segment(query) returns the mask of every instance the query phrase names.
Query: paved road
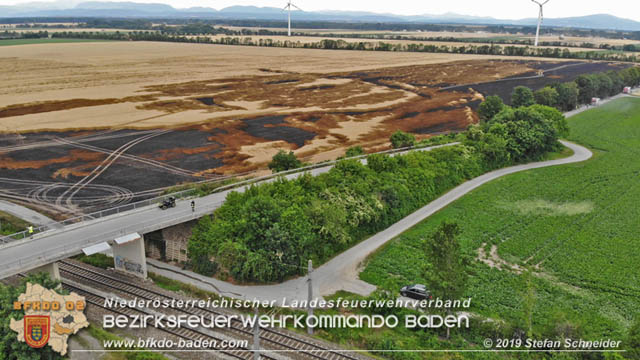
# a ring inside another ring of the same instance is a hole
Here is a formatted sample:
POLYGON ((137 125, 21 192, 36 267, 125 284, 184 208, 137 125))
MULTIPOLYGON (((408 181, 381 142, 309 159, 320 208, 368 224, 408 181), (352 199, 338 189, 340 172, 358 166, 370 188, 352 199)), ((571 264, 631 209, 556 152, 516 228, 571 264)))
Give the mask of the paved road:
MULTIPOLYGON (((189 200, 178 201, 176 208, 163 211, 156 206, 150 206, 107 217, 85 221, 81 223, 37 234, 32 238, 16 241, 0 246, 0 279, 53 262, 79 254, 83 248, 106 241, 110 241, 122 236, 136 232, 143 234, 199 218, 214 211, 221 206, 230 192, 234 191, 243 192, 247 187, 241 187, 196 199, 196 211, 192 212, 189 200)), ((296 178, 305 173, 309 173, 314 176, 330 171, 333 164, 303 172, 286 175, 288 179, 296 178)), ((427 151, 444 146, 452 146, 456 143, 413 150, 417 151, 427 151)), ((265 180, 265 182, 273 181, 277 178, 265 180)), ((362 159, 362 163, 366 163, 366 159, 362 159)))
POLYGON ((629 97, 632 95, 624 94, 618 94, 618 95, 608 98, 601 100, 599 105, 595 106, 588 105, 584 105, 575 110, 565 113, 565 116, 568 118, 589 110, 593 109, 606 104, 617 99, 625 97, 629 97))
MULTIPOLYGON (((484 184, 500 177, 522 171, 544 167, 580 162, 587 160, 593 155, 587 148, 562 140, 563 144, 573 150, 574 154, 567 158, 515 166, 494 171, 475 178, 462 184, 383 231, 378 233, 337 256, 317 269, 312 273, 314 296, 326 296, 334 293, 339 290, 347 290, 358 294, 369 295, 376 287, 358 279, 359 267, 368 255, 389 241, 464 195, 484 184)), ((302 300, 306 299, 307 277, 298 278, 274 285, 246 286, 241 286, 183 271, 177 268, 151 259, 148 264, 150 271, 171 278, 194 285, 205 290, 213 291, 231 297, 250 299, 259 299, 267 301, 276 301, 279 305, 284 298, 302 300)))
POLYGON ((0 200, 0 211, 3 211, 37 226, 52 223, 55 221, 37 212, 23 206, 19 205, 9 202, 0 200))

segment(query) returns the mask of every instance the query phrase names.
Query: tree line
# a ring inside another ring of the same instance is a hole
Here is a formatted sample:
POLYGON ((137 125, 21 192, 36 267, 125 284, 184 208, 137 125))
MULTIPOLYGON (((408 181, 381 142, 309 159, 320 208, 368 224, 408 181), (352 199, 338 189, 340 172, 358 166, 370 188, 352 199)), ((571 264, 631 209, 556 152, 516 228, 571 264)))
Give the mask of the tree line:
POLYGON ((213 39, 207 36, 194 36, 176 35, 151 31, 139 31, 123 32, 118 31, 114 32, 58 32, 50 35, 55 38, 73 38, 130 41, 160 41, 214 44, 271 47, 342 50, 379 51, 437 53, 467 54, 509 56, 559 58, 570 59, 610 61, 639 62, 638 56, 619 53, 599 51, 572 52, 568 49, 550 48, 540 48, 525 46, 502 46, 493 44, 479 45, 464 45, 458 46, 425 44, 415 43, 411 44, 363 41, 359 42, 350 42, 342 40, 324 39, 317 42, 305 42, 275 39, 261 39, 255 40, 250 37, 225 37, 213 39))
MULTIPOLYGON (((50 27, 64 27, 69 25, 58 25, 62 23, 71 23, 78 24, 77 27, 122 29, 154 30, 158 26, 169 26, 173 27, 197 23, 222 26, 245 27, 283 28, 287 25, 285 20, 237 19, 201 19, 153 18, 137 19, 115 18, 65 17, 34 17, 24 18, 7 18, 2 21, 7 24, 16 24, 27 28, 31 22, 40 24, 53 23, 50 27)), ((369 22, 311 21, 307 20, 295 21, 301 27, 309 29, 341 29, 375 31, 421 31, 438 32, 442 31, 451 32, 475 32, 479 31, 497 34, 511 34, 534 35, 536 30, 536 26, 516 25, 480 25, 448 24, 369 22)), ((611 39, 621 39, 640 40, 640 31, 633 31, 575 28, 553 27, 545 27, 541 29, 541 34, 555 34, 560 33, 567 36, 584 37, 597 37, 611 39)))
MULTIPOLYGON (((625 87, 635 87, 640 86, 640 67, 630 67, 623 70, 592 74, 584 74, 577 77, 574 81, 563 83, 558 83, 547 86, 534 92, 529 88, 521 86, 515 88, 511 99, 512 104, 517 107, 537 104, 552 107, 564 112, 575 110, 580 105, 588 105, 592 103, 593 98, 607 98, 621 93, 625 87)), ((478 110, 481 119, 491 118, 501 106, 503 100, 496 96, 489 96, 480 106, 478 110)))
MULTIPOLYGON (((249 282, 265 282, 280 281, 291 276, 304 274, 308 258, 319 265, 365 238, 389 226, 462 182, 494 169, 513 164, 539 159, 546 153, 558 148, 557 136, 566 131, 563 115, 554 108, 538 105, 515 109, 503 105, 498 113, 490 119, 458 136, 464 144, 436 149, 428 152, 415 152, 393 157, 380 154, 368 155, 366 165, 355 159, 342 159, 329 172, 315 177, 305 174, 292 181, 282 177, 274 182, 252 186, 243 193, 234 192, 228 195, 226 202, 210 216, 203 217, 194 229, 188 245, 189 265, 196 272, 249 282)), ((274 164, 295 167, 300 164, 285 153, 279 153, 274 159, 274 164)), ((391 139, 397 148, 412 143, 416 139, 396 132, 391 139)))

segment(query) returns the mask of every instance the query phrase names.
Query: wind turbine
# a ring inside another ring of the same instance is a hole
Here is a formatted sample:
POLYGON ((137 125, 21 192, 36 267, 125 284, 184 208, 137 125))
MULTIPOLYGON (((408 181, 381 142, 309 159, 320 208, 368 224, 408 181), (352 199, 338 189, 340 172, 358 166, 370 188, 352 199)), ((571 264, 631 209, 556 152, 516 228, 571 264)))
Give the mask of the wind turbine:
POLYGON ((291 34, 291 15, 292 7, 293 7, 301 11, 303 10, 300 8, 292 3, 291 0, 288 0, 288 2, 286 6, 285 5, 284 10, 288 10, 288 35, 290 38, 291 34))
POLYGON ((543 19, 543 6, 551 0, 546 0, 542 2, 534 0, 530 0, 538 5, 539 5, 539 14, 537 28, 535 42, 535 46, 537 47, 539 43, 539 35, 540 29, 543 19))

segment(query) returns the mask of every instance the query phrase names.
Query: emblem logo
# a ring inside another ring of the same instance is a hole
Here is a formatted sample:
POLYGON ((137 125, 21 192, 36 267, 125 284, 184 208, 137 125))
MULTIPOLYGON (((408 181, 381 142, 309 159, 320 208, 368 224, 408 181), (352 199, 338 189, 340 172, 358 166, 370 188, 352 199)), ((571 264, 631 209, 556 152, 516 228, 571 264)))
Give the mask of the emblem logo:
POLYGON ((26 343, 33 348, 42 348, 48 343, 50 335, 50 316, 32 315, 26 315, 24 318, 24 335, 26 343))

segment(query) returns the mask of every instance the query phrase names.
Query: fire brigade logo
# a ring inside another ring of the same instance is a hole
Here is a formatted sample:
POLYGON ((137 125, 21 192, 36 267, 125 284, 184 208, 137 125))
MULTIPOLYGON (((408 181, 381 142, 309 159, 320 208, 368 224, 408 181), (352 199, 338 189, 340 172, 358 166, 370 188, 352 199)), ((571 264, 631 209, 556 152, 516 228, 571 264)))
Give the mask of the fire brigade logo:
MULTIPOLYGON (((65 357, 69 348, 67 344, 69 337, 75 334, 83 328, 88 327, 89 323, 83 312, 85 308, 85 298, 73 293, 66 295, 60 294, 54 290, 45 288, 38 284, 27 283, 25 293, 19 295, 17 300, 13 302, 13 310, 17 312, 23 310, 25 315, 19 320, 12 317, 10 321, 10 328, 17 333, 16 337, 18 341, 25 342, 32 348, 42 348, 46 346, 65 357)), ((4 359, 2 354, 0 350, 0 359, 4 359)))
POLYGON ((50 335, 50 316, 45 316, 27 315, 23 317, 25 333, 24 331, 24 336, 25 340, 28 345, 33 348, 42 348, 48 343, 50 335))

